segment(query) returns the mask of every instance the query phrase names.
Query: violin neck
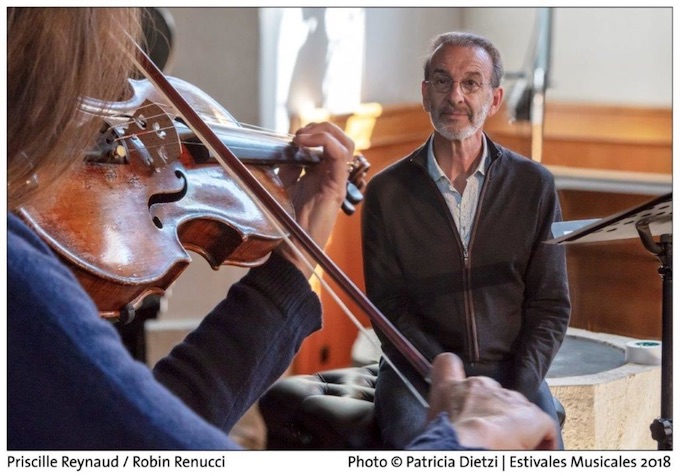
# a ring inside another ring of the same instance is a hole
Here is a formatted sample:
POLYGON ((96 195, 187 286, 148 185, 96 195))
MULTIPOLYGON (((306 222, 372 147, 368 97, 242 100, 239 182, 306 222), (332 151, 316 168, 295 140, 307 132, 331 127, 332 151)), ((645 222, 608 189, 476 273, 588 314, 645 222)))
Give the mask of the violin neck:
MULTIPOLYGON (((224 145, 244 164, 264 166, 275 166, 287 164, 293 164, 302 166, 317 164, 321 161, 320 151, 312 148, 302 148, 294 145, 290 139, 267 134, 252 130, 233 126, 218 125, 213 128, 224 145)), ((212 163, 216 161, 212 155, 191 129, 180 123, 177 128, 181 142, 190 152, 196 163, 212 163)))

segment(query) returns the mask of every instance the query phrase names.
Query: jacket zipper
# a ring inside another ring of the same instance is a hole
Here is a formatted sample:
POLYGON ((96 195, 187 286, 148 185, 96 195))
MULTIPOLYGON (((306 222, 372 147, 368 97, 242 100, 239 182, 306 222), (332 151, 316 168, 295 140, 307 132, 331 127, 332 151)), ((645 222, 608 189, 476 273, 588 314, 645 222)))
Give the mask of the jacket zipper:
POLYGON ((467 335, 468 347, 467 351, 468 355, 467 361, 474 366, 479 357, 479 352, 477 338, 477 333, 476 324, 474 316, 474 309, 470 284, 471 276, 469 251, 468 249, 471 244, 472 238, 468 247, 462 246, 463 250, 463 272, 464 296, 465 318, 467 335))
POLYGON ((491 180, 491 172, 497 160, 491 160, 486 172, 486 176, 480 194, 471 230, 471 234, 469 243, 463 254, 464 266, 464 289, 465 297, 466 319, 469 324, 468 331, 468 336, 470 344, 469 353, 469 362, 473 365, 479 361, 480 356, 478 336, 474 308, 474 304, 472 292, 470 284, 472 279, 471 272, 471 254, 480 217, 484 202, 484 199, 491 180))

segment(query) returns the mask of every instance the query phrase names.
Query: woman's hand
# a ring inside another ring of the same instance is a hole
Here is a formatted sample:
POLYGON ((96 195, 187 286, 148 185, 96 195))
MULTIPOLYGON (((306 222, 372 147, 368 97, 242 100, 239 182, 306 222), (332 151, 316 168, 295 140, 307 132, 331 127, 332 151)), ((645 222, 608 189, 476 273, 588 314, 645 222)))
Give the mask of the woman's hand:
MULTIPOLYGON (((322 163, 305 169, 303 175, 301 167, 287 166, 281 167, 279 174, 294 205, 297 222, 320 247, 324 247, 334 226, 339 210, 345 198, 349 167, 353 160, 354 150, 354 143, 337 125, 326 122, 309 124, 297 131, 293 139, 294 143, 302 147, 322 147, 322 163)), ((311 276, 312 271, 296 253, 284 242, 279 248, 279 252, 293 263, 307 276, 311 276)))

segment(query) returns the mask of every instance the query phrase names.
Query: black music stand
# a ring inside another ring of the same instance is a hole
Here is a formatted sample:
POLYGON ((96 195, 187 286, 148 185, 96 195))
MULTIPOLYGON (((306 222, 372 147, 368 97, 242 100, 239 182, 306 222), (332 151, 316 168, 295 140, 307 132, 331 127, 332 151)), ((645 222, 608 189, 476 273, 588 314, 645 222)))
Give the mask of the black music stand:
POLYGON ((661 415, 650 426, 652 437, 658 444, 658 450, 672 450, 672 286, 672 192, 627 210, 600 220, 593 220, 557 223, 553 225, 553 235, 557 237, 547 242, 554 244, 570 244, 639 238, 647 250, 656 256, 661 264, 659 272, 662 278, 662 327, 661 390, 661 415), (655 242, 653 236, 659 236, 659 242, 655 242))

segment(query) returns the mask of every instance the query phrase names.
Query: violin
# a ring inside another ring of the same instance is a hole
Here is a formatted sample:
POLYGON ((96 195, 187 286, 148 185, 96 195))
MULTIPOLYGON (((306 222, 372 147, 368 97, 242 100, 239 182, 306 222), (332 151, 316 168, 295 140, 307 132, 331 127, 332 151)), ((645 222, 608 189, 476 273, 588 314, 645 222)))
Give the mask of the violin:
MULTIPOLYGON (((54 193, 42 203, 19 209, 20 214, 72 269, 105 318, 129 321, 145 296, 164 293, 192 261, 187 250, 199 253, 215 269, 224 264, 256 266, 264 262, 281 241, 292 235, 300 245, 367 315, 371 322, 386 335, 424 378, 429 376, 431 365, 393 326, 295 221, 293 207, 276 172, 276 166, 287 164, 311 167, 322 160, 320 151, 302 148, 273 135, 242 128, 224 108, 198 88, 181 80, 164 76, 140 48, 137 65, 147 79, 129 80, 131 93, 128 99, 111 104, 91 99, 82 100, 81 113, 101 116, 103 125, 94 145, 55 188, 54 193)), ((344 209, 347 214, 361 201, 365 176, 370 164, 358 155, 351 164, 344 209)))
MULTIPOLYGON (((162 106, 164 100, 149 81, 130 79, 130 99, 109 105, 93 99, 85 99, 81 107, 84 114, 104 114, 102 127, 93 147, 66 176, 49 199, 38 207, 24 208, 19 212, 71 267, 105 318, 129 321, 145 296, 164 293, 191 261, 186 249, 202 255, 215 270, 222 265, 256 266, 264 262, 284 236, 272 225, 258 205, 215 159, 187 125, 172 113, 172 108, 162 106), (97 231, 100 235, 96 240, 82 230, 97 231)), ((274 168, 283 164, 313 166, 321 161, 320 152, 295 146, 289 140, 241 127, 227 111, 196 87, 176 78, 169 78, 176 89, 198 107, 202 115, 211 119, 211 127, 283 207, 294 217, 294 209, 274 168)), ((348 183, 348 193, 343 207, 348 214, 361 199, 359 186, 370 164, 362 157, 356 156, 351 174, 357 181, 348 183)))

